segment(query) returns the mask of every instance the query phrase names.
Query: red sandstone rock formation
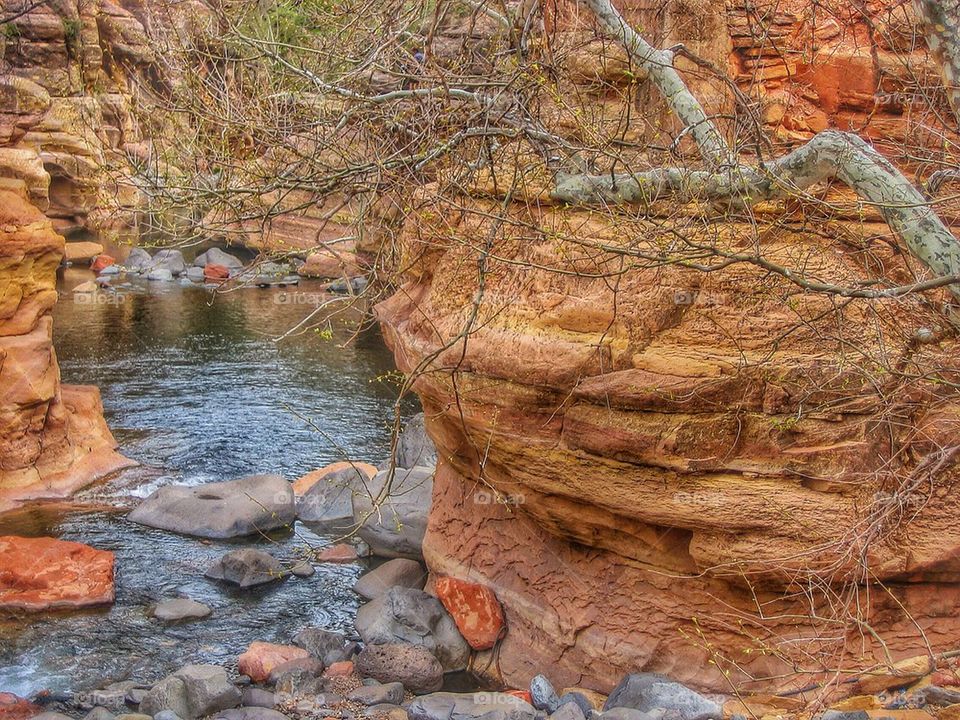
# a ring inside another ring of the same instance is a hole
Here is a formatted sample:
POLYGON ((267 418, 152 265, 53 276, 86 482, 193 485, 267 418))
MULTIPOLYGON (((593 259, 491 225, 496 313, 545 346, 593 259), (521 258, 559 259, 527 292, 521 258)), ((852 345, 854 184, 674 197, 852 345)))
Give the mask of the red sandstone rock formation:
POLYGON ((97 550, 83 544, 47 538, 31 538, 4 536, 0 538, 0 611, 39 611, 57 609, 74 609, 109 604, 114 601, 114 556, 112 552, 97 550))
MULTIPOLYGON (((766 688, 829 673, 955 647, 960 634, 960 530, 957 526, 960 346, 940 308, 944 294, 898 300, 837 302, 743 263, 710 273, 640 261, 617 251, 639 249, 654 256, 680 234, 729 250, 762 245, 765 258, 847 287, 880 274, 900 284, 917 277, 874 211, 854 205, 842 189, 822 192, 830 213, 781 206, 759 208, 757 223, 713 222, 698 208, 654 207, 642 218, 557 207, 549 198, 549 179, 527 167, 519 187, 512 185, 510 161, 472 188, 472 196, 445 197, 440 183, 416 199, 399 244, 406 284, 377 310, 401 371, 430 360, 416 384, 440 458, 424 555, 431 572, 475 581, 492 588, 504 607, 508 631, 497 658, 507 683, 520 687, 545 667, 555 682, 607 690, 627 671, 657 671, 699 687, 721 691, 752 682, 766 688), (478 293, 479 238, 490 238, 482 293, 478 293), (496 224, 506 186, 512 189, 506 224, 496 224)), ((661 47, 681 41, 728 68, 743 90, 762 104, 764 129, 783 149, 826 127, 859 129, 902 167, 951 162, 958 138, 928 108, 945 107, 940 94, 923 111, 908 100, 923 87, 939 93, 912 17, 900 5, 793 2, 727 3, 725 15, 711 2, 627 3, 628 17, 661 47)), ((640 143, 653 139, 651 127, 631 127, 620 89, 629 83, 615 47, 594 40, 566 58, 574 89, 556 109, 550 126, 575 135, 588 115, 599 135, 640 143)), ((557 4, 553 49, 589 41, 586 18, 571 2, 557 4)), ((723 110, 726 95, 702 79, 697 89, 712 111, 723 110)))
POLYGON ((27 498, 62 497, 100 477, 133 463, 116 453, 116 444, 103 419, 99 393, 95 387, 62 385, 51 338, 52 326, 51 310, 57 299, 56 270, 64 254, 64 239, 53 231, 49 220, 22 196, 0 189, 0 512, 27 498))

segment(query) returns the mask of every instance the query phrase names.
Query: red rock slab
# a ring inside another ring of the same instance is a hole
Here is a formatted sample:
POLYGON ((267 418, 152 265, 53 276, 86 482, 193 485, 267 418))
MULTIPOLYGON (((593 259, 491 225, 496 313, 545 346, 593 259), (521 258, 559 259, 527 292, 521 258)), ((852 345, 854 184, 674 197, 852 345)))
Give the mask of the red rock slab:
POLYGON ((0 536, 0 610, 18 610, 34 612, 55 609, 69 609, 111 604, 114 600, 114 554, 108 551, 98 550, 83 544, 45 537, 37 538, 26 538, 14 536, 0 536))
POLYGON ((0 692, 0 720, 26 720, 42 712, 42 708, 28 701, 10 693, 4 692, 0 692))
POLYGON ((435 592, 454 620, 459 630, 471 647, 476 650, 491 649, 500 636, 504 625, 504 618, 500 604, 492 590, 485 586, 450 577, 442 577, 435 582, 435 592))
POLYGON ((341 662, 336 662, 327 667, 323 674, 326 677, 351 677, 354 673, 354 663, 351 661, 339 661, 341 662))
POLYGON ((304 649, 294 646, 274 644, 255 640, 238 659, 238 668, 241 674, 247 675, 254 682, 262 682, 268 679, 272 671, 278 666, 293 660, 309 657, 309 653, 304 649))
POLYGON ((226 266, 212 263, 204 266, 204 280, 210 282, 217 282, 229 279, 230 275, 230 270, 226 266))
POLYGON ((358 558, 356 551, 351 545, 341 543, 324 549, 318 553, 316 557, 317 561, 327 563, 348 563, 355 562, 358 558))
POLYGON ((106 268, 115 264, 116 264, 116 259, 110 255, 104 254, 99 254, 92 262, 90 268, 94 273, 99 273, 106 268))

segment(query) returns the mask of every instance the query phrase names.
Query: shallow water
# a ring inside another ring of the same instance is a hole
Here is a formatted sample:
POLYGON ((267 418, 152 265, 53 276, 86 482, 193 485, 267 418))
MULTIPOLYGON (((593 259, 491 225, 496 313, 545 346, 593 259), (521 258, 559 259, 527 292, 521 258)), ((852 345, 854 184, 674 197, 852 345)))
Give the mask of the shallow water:
MULTIPOLYGON (((105 301, 79 302, 67 291, 92 276, 84 270, 67 270, 62 280, 63 294, 55 312, 55 341, 64 382, 97 384, 102 390, 106 417, 124 453, 142 464, 82 493, 70 504, 40 505, 0 520, 0 532, 63 537, 114 551, 117 556, 117 604, 107 610, 74 614, 47 614, 0 621, 0 689, 26 695, 41 689, 75 693, 120 680, 152 681, 188 662, 231 663, 251 640, 287 642, 302 626, 315 625, 350 632, 358 600, 350 589, 361 565, 322 565, 311 579, 290 578, 253 592, 232 591, 203 578, 204 568, 235 543, 202 541, 127 523, 123 510, 160 485, 172 482, 199 483, 257 473, 278 473, 292 478, 345 456, 376 462, 388 455, 395 388, 389 380, 393 359, 375 330, 354 337, 355 322, 336 317, 322 329, 277 343, 273 340, 301 320, 314 306, 319 288, 312 284, 285 290, 252 288, 215 296, 203 288, 141 283, 105 301), (167 627, 146 617, 151 602, 186 595, 215 608, 210 619, 167 627)), ((259 545, 282 558, 299 556, 307 544, 319 546, 332 541, 298 524, 294 533, 240 542, 259 545)))

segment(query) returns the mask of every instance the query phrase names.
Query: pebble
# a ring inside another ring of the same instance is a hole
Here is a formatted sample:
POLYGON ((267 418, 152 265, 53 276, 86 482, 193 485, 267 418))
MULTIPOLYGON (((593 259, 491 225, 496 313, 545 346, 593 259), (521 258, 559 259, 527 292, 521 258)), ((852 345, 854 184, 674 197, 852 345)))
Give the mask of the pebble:
POLYGON ((531 680, 530 691, 533 706, 537 709, 552 714, 559 708, 560 700, 553 686, 545 676, 538 675, 531 680))

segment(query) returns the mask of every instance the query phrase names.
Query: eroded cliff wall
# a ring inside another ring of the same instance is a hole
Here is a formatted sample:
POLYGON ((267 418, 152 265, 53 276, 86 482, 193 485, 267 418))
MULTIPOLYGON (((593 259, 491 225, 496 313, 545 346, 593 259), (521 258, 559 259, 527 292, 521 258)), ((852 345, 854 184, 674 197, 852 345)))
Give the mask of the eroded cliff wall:
MULTIPOLYGON (((708 273, 655 259, 679 241, 733 252, 760 247, 764 258, 840 287, 856 287, 876 277, 907 284, 919 276, 873 208, 854 202, 843 188, 720 222, 705 208, 658 206, 639 212, 606 213, 556 206, 549 197, 550 175, 532 155, 523 171, 509 157, 462 193, 439 183, 419 194, 400 240, 405 284, 377 310, 401 370, 413 373, 441 458, 424 552, 432 573, 475 579, 492 587, 505 606, 509 630, 493 663, 515 687, 548 666, 555 681, 607 690, 627 671, 651 670, 713 690, 801 684, 835 670, 850 671, 956 644, 960 606, 957 513, 960 351, 939 293, 876 301, 812 293, 757 265, 734 263, 708 273)), ((797 2, 775 4, 728 2, 625 3, 628 17, 661 46, 684 41, 724 67, 757 109, 765 136, 783 150, 829 127, 858 130, 900 165, 924 173, 955 163, 956 134, 936 113, 947 105, 915 19, 903 4, 797 2), (915 102, 918 93, 933 93, 932 102, 915 102)), ((571 91, 557 104, 551 127, 579 134, 585 125, 642 144, 657 136, 650 124, 632 125, 623 88, 631 82, 617 48, 596 40, 574 3, 559 3, 551 24, 554 49, 566 43, 571 91)), ((721 85, 708 78, 696 81, 715 113, 730 103, 721 85)))

